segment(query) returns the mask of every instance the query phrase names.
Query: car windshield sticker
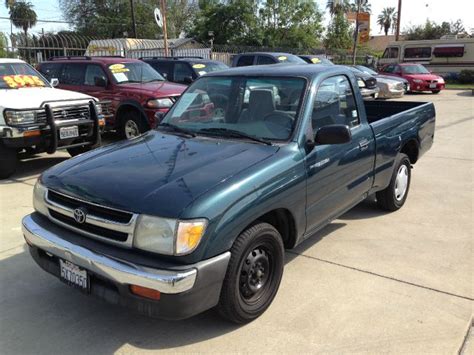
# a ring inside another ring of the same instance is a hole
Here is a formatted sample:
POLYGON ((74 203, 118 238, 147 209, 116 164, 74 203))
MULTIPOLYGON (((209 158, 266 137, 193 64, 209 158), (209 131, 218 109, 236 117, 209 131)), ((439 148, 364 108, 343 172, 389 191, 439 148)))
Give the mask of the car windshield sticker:
POLYGON ((206 66, 205 64, 197 63, 199 64, 194 64, 192 67, 196 69, 202 69, 206 67, 206 66))
POLYGON ((206 74, 206 71, 199 71, 198 73, 199 75, 203 75, 206 74))
POLYGON ((45 84, 38 76, 30 75, 7 75, 2 77, 2 79, 10 88, 33 87, 41 87, 45 86, 45 84))
POLYGON ((321 62, 322 61, 318 58, 313 58, 311 59, 312 63, 316 64, 321 62))
POLYGON ((180 117, 189 107, 193 102, 199 94, 200 93, 186 93, 181 96, 180 100, 180 104, 176 106, 176 108, 173 112, 173 117, 180 117))
POLYGON ((119 83, 123 82, 128 81, 128 79, 127 75, 123 72, 119 72, 117 73, 113 73, 113 75, 117 82, 119 83))
POLYGON ((109 68, 113 74, 128 72, 131 70, 127 68, 126 67, 124 64, 112 64, 114 65, 110 65, 109 68))
POLYGON ((279 56, 278 59, 279 61, 283 61, 287 60, 287 57, 285 56, 279 56))

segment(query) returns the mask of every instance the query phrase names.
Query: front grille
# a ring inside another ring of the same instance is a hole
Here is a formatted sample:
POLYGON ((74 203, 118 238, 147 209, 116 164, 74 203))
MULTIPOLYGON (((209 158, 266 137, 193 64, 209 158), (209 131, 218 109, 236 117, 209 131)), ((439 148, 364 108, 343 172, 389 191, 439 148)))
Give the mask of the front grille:
POLYGON ((88 105, 82 105, 80 106, 60 107, 56 108, 52 108, 53 116, 55 120, 74 120, 91 119, 91 115, 90 110, 88 105))
POLYGON ((87 209, 87 211, 95 216, 115 222, 126 224, 130 222, 133 216, 133 214, 99 206, 72 198, 66 196, 62 194, 57 193, 49 189, 48 194, 48 199, 53 202, 69 208, 73 210, 79 207, 83 207, 87 209))
POLYGON ((53 218, 71 226, 89 233, 102 236, 102 237, 117 241, 124 242, 129 238, 127 233, 120 232, 104 228, 90 224, 86 223, 82 224, 76 222, 75 219, 62 214, 55 211, 49 208, 49 213, 53 218))
POLYGON ((102 206, 89 202, 78 199, 50 190, 48 190, 46 198, 46 203, 49 212, 49 216, 52 221, 62 226, 89 237, 125 247, 132 247, 132 242, 135 225, 138 215, 128 212, 102 206), (78 207, 84 212, 85 219, 80 223, 75 219, 78 207))
POLYGON ((425 79, 426 83, 430 84, 433 83, 437 83, 437 80, 426 80, 425 79))

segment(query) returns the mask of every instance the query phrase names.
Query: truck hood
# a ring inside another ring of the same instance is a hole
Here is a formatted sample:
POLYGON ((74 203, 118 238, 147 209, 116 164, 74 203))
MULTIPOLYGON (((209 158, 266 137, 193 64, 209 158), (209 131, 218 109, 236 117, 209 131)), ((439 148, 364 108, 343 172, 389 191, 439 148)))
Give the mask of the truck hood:
POLYGON ((4 89, 0 90, 0 95, 2 99, 1 107, 2 106, 6 108, 17 109, 38 108, 43 106, 48 103, 52 106, 62 106, 72 103, 67 101, 72 99, 74 103, 78 103, 77 99, 82 99, 85 101, 95 99, 91 96, 71 91, 70 91, 46 87, 44 88, 32 88, 10 89, 4 89))
POLYGON ((132 212, 172 218, 179 217, 184 208, 198 197, 219 184, 225 183, 226 179, 269 157, 278 151, 278 147, 256 144, 244 141, 218 140, 201 137, 193 138, 182 137, 155 131, 151 131, 133 140, 120 142, 98 149, 61 163, 46 171, 41 178, 45 186, 59 192, 98 204, 132 212))
POLYGON ((120 88, 127 91, 136 91, 147 94, 151 97, 160 98, 158 97, 179 96, 187 87, 187 86, 166 81, 160 81, 162 82, 140 83, 129 83, 119 84, 120 88))

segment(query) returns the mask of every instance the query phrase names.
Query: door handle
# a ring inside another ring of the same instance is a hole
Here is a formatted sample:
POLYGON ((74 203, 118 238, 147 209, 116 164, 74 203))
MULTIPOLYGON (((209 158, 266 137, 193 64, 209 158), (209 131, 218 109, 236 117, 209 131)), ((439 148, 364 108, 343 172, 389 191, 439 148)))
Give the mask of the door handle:
POLYGON ((369 146, 370 142, 367 140, 365 139, 359 142, 359 148, 361 151, 366 150, 369 146))

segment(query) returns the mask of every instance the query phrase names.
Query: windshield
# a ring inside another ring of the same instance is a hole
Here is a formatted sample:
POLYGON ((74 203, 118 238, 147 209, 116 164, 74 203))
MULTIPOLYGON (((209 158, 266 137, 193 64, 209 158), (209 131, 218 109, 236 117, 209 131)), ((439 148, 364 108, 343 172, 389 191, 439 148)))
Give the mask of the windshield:
POLYGON ((290 54, 283 54, 275 56, 280 63, 302 63, 306 64, 306 62, 298 56, 290 54))
POLYGON ((407 65, 401 66, 403 74, 430 74, 430 72, 423 66, 419 64, 416 64, 412 65, 407 65))
POLYGON ((239 133, 256 138, 271 141, 287 141, 294 129, 305 87, 306 80, 299 78, 252 77, 230 76, 228 77, 203 77, 190 86, 168 113, 162 122, 198 134, 224 137, 231 131, 239 133))
POLYGON ((229 67, 223 63, 209 62, 194 62, 196 63, 191 63, 192 66, 198 75, 203 75, 207 73, 214 72, 226 69, 230 68, 229 67))
POLYGON ((377 75, 379 74, 375 71, 367 67, 363 66, 357 66, 358 69, 370 75, 377 75))
POLYGON ((13 89, 27 87, 49 87, 49 83, 33 68, 29 65, 25 63, 0 63, 0 89, 13 89))
POLYGON ((148 64, 143 62, 125 62, 123 63, 118 63, 109 65, 108 69, 118 84, 129 83, 145 83, 159 81, 164 81, 165 79, 156 71, 148 64))

